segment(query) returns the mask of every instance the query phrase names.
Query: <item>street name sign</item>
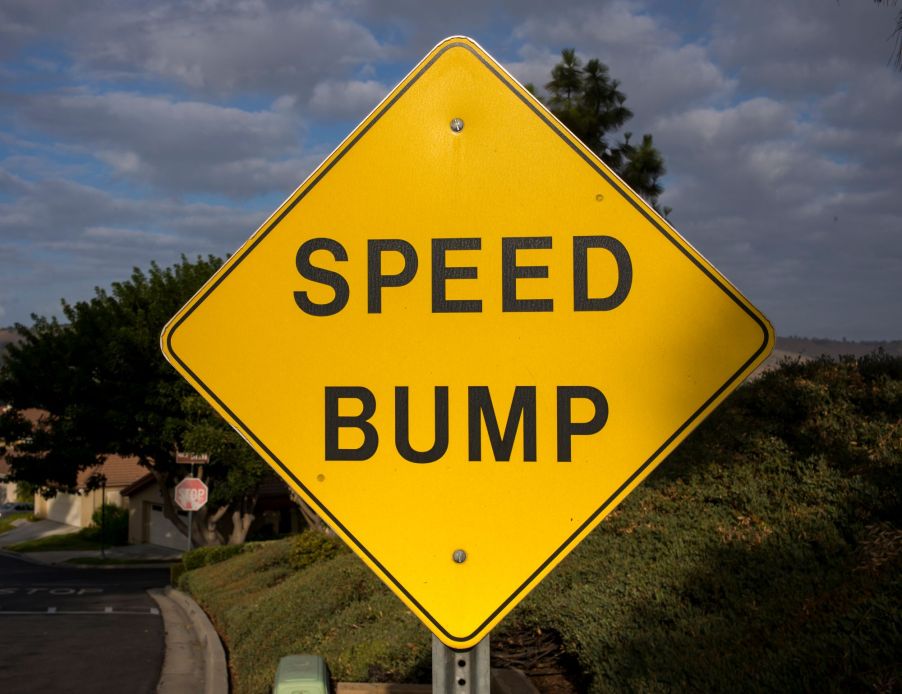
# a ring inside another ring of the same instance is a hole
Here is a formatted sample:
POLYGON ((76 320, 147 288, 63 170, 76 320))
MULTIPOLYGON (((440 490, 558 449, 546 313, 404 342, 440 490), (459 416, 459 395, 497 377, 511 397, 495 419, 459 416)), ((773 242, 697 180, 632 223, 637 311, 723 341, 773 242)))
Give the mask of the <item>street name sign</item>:
POLYGON ((439 43, 237 251, 163 330, 162 349, 172 364, 446 645, 461 650, 475 645, 768 355, 775 339, 769 323, 723 276, 472 40, 456 37, 439 43))
POLYGON ((174 492, 174 499, 177 505, 184 511, 189 512, 198 511, 206 505, 208 498, 208 487, 200 478, 186 477, 181 480, 175 487, 174 492))
POLYGON ((176 463, 186 465, 205 464, 209 464, 209 454, 203 453, 204 454, 178 451, 176 453, 176 463))

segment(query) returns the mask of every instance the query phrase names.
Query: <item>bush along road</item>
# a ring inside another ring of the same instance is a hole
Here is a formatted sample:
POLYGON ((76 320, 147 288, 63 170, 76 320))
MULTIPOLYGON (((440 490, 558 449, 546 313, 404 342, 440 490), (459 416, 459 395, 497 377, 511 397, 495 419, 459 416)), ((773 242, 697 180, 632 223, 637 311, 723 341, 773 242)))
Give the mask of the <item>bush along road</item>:
MULTIPOLYGON (((902 359, 879 354, 862 358, 786 363, 740 388, 492 633, 493 665, 524 668, 545 691, 896 691, 902 685, 902 359)), ((229 650, 233 685, 239 694, 268 691, 280 656, 296 652, 323 655, 336 680, 424 682, 430 681, 430 634, 353 554, 323 535, 307 532, 285 540, 202 550, 187 556, 179 582, 210 614, 229 650)))

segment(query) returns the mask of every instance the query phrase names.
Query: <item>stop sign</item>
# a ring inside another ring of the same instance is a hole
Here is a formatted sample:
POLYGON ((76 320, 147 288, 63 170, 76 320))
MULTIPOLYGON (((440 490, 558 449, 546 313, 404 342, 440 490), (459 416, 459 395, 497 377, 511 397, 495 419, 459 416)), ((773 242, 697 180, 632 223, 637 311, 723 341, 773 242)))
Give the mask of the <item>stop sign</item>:
POLYGON ((201 479, 189 477, 183 479, 176 485, 174 493, 175 502, 183 511, 196 511, 203 507, 206 503, 208 498, 208 489, 205 483, 201 479))

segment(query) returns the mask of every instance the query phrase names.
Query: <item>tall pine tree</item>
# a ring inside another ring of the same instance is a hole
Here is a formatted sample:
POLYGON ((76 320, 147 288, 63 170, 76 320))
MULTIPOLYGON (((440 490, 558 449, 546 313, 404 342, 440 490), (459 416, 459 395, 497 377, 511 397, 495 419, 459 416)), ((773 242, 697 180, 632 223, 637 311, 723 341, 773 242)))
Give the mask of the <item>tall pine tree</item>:
POLYGON ((631 142, 632 133, 626 131, 618 142, 612 137, 634 114, 625 104, 626 96, 620 89, 619 81, 611 77, 608 67, 595 57, 584 65, 573 49, 563 49, 561 55, 561 61, 551 70, 551 80, 544 85, 547 93, 546 105, 578 138, 607 164, 634 190, 659 211, 668 215, 670 208, 660 208, 658 200, 663 191, 660 179, 666 172, 663 156, 655 146, 651 134, 644 134, 638 145, 631 142))

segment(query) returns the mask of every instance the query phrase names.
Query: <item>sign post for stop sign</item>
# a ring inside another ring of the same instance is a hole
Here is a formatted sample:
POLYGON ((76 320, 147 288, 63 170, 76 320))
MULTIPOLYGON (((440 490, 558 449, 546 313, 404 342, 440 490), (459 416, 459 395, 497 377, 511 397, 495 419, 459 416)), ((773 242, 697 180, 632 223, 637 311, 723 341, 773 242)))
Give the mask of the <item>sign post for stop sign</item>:
POLYGON ((207 503, 208 495, 208 487, 201 479, 192 477, 185 477, 177 484, 174 490, 174 501, 183 510, 188 512, 188 531, 187 548, 189 552, 192 547, 193 512, 199 510, 207 503))
POLYGON ((163 353, 180 372, 449 648, 472 648, 678 445, 771 351, 775 337, 768 321, 736 288, 472 40, 457 37, 442 42, 404 79, 166 326, 162 336, 163 353))

